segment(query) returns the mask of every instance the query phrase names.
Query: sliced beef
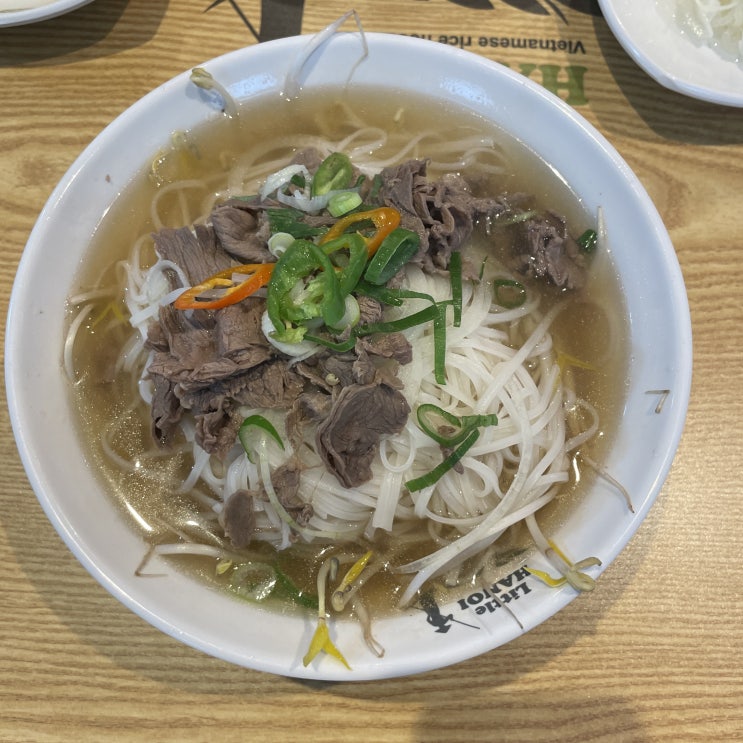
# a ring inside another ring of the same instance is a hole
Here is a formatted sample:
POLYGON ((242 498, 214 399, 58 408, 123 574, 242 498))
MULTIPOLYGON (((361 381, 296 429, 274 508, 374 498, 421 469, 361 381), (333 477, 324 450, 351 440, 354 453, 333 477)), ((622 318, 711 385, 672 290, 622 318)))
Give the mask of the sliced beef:
POLYGON ((241 489, 230 495, 225 502, 224 507, 220 515, 219 520, 227 536, 235 548, 240 549, 246 547, 251 541, 255 528, 255 514, 253 501, 256 495, 253 491, 241 489))
MULTIPOLYGON (((193 370, 214 359, 213 319, 210 324, 203 324, 195 317, 188 318, 184 313, 174 309, 170 304, 159 309, 159 325, 157 330, 148 329, 148 346, 156 348, 156 359, 162 361, 166 358, 172 362, 169 369, 155 372, 168 377, 176 376, 181 370, 193 370), (150 338, 155 338, 155 343, 150 345, 150 338)), ((193 314, 198 315, 205 314, 200 312, 193 314)))
POLYGON ((585 280, 584 262, 578 244, 568 233, 565 220, 551 212, 525 221, 516 226, 516 237, 512 250, 512 267, 521 274, 538 279, 543 279, 562 289, 576 289, 581 287, 585 280))
POLYGON ((261 300, 257 299, 251 302, 241 302, 224 308, 215 315, 215 322, 217 353, 221 356, 225 356, 236 360, 241 358, 246 350, 251 351, 256 347, 268 349, 269 345, 261 329, 261 320, 266 304, 261 300))
POLYGON ((275 469, 271 475, 271 482, 278 499, 281 504, 293 519, 301 526, 305 526, 313 514, 312 504, 303 503, 299 497, 299 492, 301 472, 301 465, 294 457, 275 469))
POLYGON ((398 433, 404 426, 410 411, 408 403, 400 392, 386 385, 375 383, 365 385, 354 384, 343 388, 337 397, 329 414, 319 425, 316 434, 316 447, 327 468, 345 487, 354 487, 372 478, 371 466, 381 436, 398 433))
POLYGON ((238 430, 242 422, 240 417, 233 413, 230 405, 226 403, 220 409, 204 412, 197 412, 194 417, 195 423, 195 440, 204 450, 220 458, 224 458, 235 443, 238 430))
POLYGON ((284 361, 276 359, 253 368, 243 375, 242 379, 247 382, 242 388, 233 395, 234 400, 240 404, 251 407, 274 408, 289 408, 302 391, 304 386, 302 379, 298 374, 288 367, 284 361))
POLYGON ((398 374, 400 364, 393 359, 385 359, 384 357, 376 356, 357 346, 357 358, 353 368, 356 383, 361 385, 375 383, 382 384, 395 389, 403 389, 404 385, 398 374))
POLYGON ((205 450, 218 456, 224 456, 233 444, 240 421, 234 409, 240 404, 258 407, 288 407, 302 389, 302 379, 275 358, 275 353, 260 331, 259 324, 264 302, 256 298, 215 313, 207 312, 183 313, 168 305, 160 309, 159 323, 153 325, 148 334, 148 344, 155 352, 147 370, 154 384, 152 415, 153 436, 162 446, 171 443, 183 410, 187 409, 194 415, 196 426, 196 440, 205 450))
POLYGON ((377 368, 369 354, 363 350, 357 350, 357 355, 352 367, 354 382, 362 385, 370 384, 374 381, 377 375, 377 368))
POLYGON ((383 316, 383 306, 379 301, 371 297, 360 295, 357 298, 360 314, 359 325, 366 325, 381 321, 383 316))
POLYGON ((220 245, 230 256, 243 263, 263 263, 276 261, 268 249, 267 242, 270 236, 270 226, 268 216, 263 207, 244 200, 231 199, 213 210, 210 216, 210 221, 220 245))
POLYGON ((354 365, 357 356, 353 353, 347 353, 345 354, 329 354, 322 360, 321 365, 326 374, 325 379, 331 381, 331 386, 346 386, 354 383, 355 379, 354 370, 354 365))
POLYGON ((288 408, 302 391, 303 385, 302 379, 279 360, 271 360, 243 371, 219 378, 215 376, 196 382, 192 380, 184 380, 178 384, 176 393, 182 406, 196 414, 223 409, 226 402, 252 407, 275 408, 288 408))
POLYGON ((354 353, 337 354, 329 351, 319 353, 303 362, 298 363, 295 368, 309 383, 328 393, 335 389, 355 382, 353 368, 356 357, 354 353))
POLYGON ((156 374, 151 374, 154 388, 151 407, 152 434, 155 441, 165 443, 171 440, 182 417, 183 409, 179 400, 175 393, 175 384, 167 378, 156 374))
POLYGON ((431 272, 448 268, 450 253, 460 250, 469 238, 477 219, 502 211, 502 205, 495 199, 474 197, 464 179, 457 175, 447 175, 436 181, 429 181, 426 174, 427 160, 409 160, 399 165, 384 169, 381 174, 383 183, 379 193, 380 202, 401 212, 401 226, 417 233, 421 241, 419 250, 412 262, 419 264, 424 270, 431 272))
POLYGON ((392 333, 376 334, 362 337, 357 340, 356 348, 357 352, 362 349, 371 354, 394 360, 403 365, 410 363, 412 360, 412 346, 402 332, 394 332, 392 333))
POLYGON ((295 451, 299 449, 303 441, 304 429, 307 424, 316 424, 323 420, 330 412, 332 405, 332 397, 328 394, 314 390, 304 392, 298 396, 287 413, 285 424, 287 436, 295 451))
POLYGON ((218 243, 213 229, 202 225, 195 225, 193 230, 187 227, 176 229, 163 229, 154 235, 155 249, 161 258, 172 261, 182 269, 192 285, 198 283, 220 271, 224 270, 235 263, 218 243))

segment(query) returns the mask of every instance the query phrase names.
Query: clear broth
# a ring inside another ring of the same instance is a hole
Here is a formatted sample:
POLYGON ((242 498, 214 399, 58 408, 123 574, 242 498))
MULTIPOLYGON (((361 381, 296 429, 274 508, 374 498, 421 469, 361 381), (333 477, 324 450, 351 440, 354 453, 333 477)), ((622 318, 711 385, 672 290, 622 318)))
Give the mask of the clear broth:
MULTIPOLYGON (((431 130, 431 136, 403 158, 428 156, 441 144, 468 133, 497 140, 512 166, 503 176, 486 176, 474 168, 462 173, 479 193, 526 192, 535 196, 538 204, 566 217, 576 236, 595 221, 560 176, 521 143, 471 113, 443 109, 437 101, 409 99, 403 105, 381 92, 348 90, 341 101, 332 94, 314 95, 311 101, 267 100, 244 109, 237 120, 222 118, 197 131, 174 134, 173 143, 151 157, 136 180, 120 196, 103 219, 86 256, 79 283, 81 290, 114 282, 115 264, 129 255, 135 241, 158 228, 151 215, 152 200, 160 195, 159 212, 164 226, 181 227, 201 217, 215 190, 223 188, 229 172, 246 148, 265 144, 265 159, 291 159, 299 136, 320 135, 337 142, 362 123, 405 136, 431 130), (208 188, 164 195, 168 185, 183 179, 208 181, 208 188)), ((174 454, 144 462, 140 453, 152 450, 149 411, 144 404, 131 409, 132 381, 125 375, 112 375, 111 368, 125 340, 120 323, 91 319, 75 341, 75 364, 80 379, 73 389, 80 414, 76 428, 108 493, 148 542, 161 540, 165 523, 180 523, 197 532, 196 504, 190 496, 176 493, 165 482, 182 479, 191 467, 186 454, 174 454), (100 432, 112 424, 117 429, 113 444, 119 456, 139 464, 132 473, 116 466, 103 450, 100 432)), ((592 262, 586 287, 574 296, 551 329, 559 349, 598 369, 590 372, 577 367, 572 370, 576 390, 597 408, 602 428, 591 447, 592 458, 600 461, 613 440, 626 390, 627 321, 621 288, 608 255, 596 255, 592 262)), ((280 568, 304 591, 313 592, 316 573, 325 552, 302 548, 279 555, 280 568)), ((547 534, 564 519, 574 501, 595 478, 589 471, 566 487, 563 494, 540 513, 540 523, 547 534)), ((380 574, 367 602, 377 615, 392 610, 401 585, 387 574, 380 574)), ((492 570, 505 574, 529 544, 522 529, 515 527, 505 538, 492 570)), ((225 582, 216 575, 213 560, 189 558, 176 561, 210 583, 225 582)), ((120 296, 107 307, 98 307, 90 318, 125 312, 120 296)), ((274 556, 273 548, 263 545, 249 548, 250 555, 274 556)), ((545 290, 545 304, 565 298, 555 291, 545 290)), ((462 594, 469 584, 453 589, 448 598, 462 594)), ((152 251, 151 241, 145 241, 144 251, 152 251)), ((381 158, 394 154, 388 150, 377 154, 381 158)), ((446 598, 439 585, 439 600, 446 598)), ((278 608, 292 611, 291 604, 278 608)))

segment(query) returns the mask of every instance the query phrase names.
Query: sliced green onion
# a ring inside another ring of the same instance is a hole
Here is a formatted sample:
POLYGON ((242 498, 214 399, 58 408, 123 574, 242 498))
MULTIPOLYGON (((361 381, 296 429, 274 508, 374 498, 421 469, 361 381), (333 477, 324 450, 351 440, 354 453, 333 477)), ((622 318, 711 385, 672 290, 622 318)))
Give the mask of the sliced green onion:
POLYGON ((449 266, 451 288, 453 307, 453 323, 454 327, 460 327, 462 314, 462 293, 463 289, 462 284, 462 269, 461 252, 455 251, 451 254, 449 266))
POLYGON ((577 240, 581 252, 588 254, 592 253, 596 249, 598 241, 598 236, 596 231, 592 229, 587 229, 577 240))
POLYGON ((357 300, 351 293, 344 298, 345 311, 343 316, 338 324, 333 326, 331 330, 339 332, 349 327, 355 327, 358 323, 360 319, 360 308, 357 300))
POLYGON ((410 315, 391 321, 372 323, 362 326, 355 332, 359 336, 363 336, 378 333, 388 333, 401 331, 429 321, 434 320, 442 314, 438 305, 434 304, 410 315))
POLYGON ((403 303, 403 299, 397 291, 388 289, 387 287, 370 284, 362 279, 356 286, 355 291, 357 294, 370 297, 384 304, 392 306, 401 306, 403 303))
POLYGON ((507 309, 514 309, 523 305, 526 300, 527 295, 526 288, 520 282, 510 279, 495 279, 493 285, 494 301, 499 305, 507 309))
POLYGON ((327 208, 330 214, 334 217, 340 217, 350 212, 362 204, 362 197, 356 191, 345 191, 332 195, 329 200, 327 208))
POLYGON ((446 446, 451 445, 451 436, 444 435, 440 433, 440 427, 435 425, 431 419, 433 416, 441 418, 444 422, 458 431, 461 431, 461 421, 459 417, 447 411, 432 403, 426 403, 419 405, 416 412, 418 423, 422 431, 439 444, 446 446))
POLYGON ((496 425, 498 421, 496 414, 469 415, 460 417, 449 412, 432 403, 425 403, 418 406, 416 413, 419 426, 424 433, 441 445, 447 447, 454 447, 463 441, 476 428, 496 425), (442 432, 442 428, 447 426, 452 428, 451 433, 442 432), (442 424, 436 425, 435 418, 441 419, 442 424))
POLYGON ((438 465, 428 473, 422 476, 406 482, 405 484, 409 491, 413 492, 421 490, 434 484, 447 472, 454 468, 479 438, 479 431, 474 428, 468 435, 457 449, 452 452, 438 465))
POLYGON ((308 333, 306 333, 303 337, 306 341, 317 344, 337 353, 345 353, 352 350, 355 346, 356 342, 356 336, 352 334, 351 337, 344 341, 335 341, 323 336, 318 336, 308 333))
POLYGON ((390 289, 386 287, 373 285, 362 279, 357 285, 355 289, 356 293, 371 297, 384 304, 395 306, 401 306, 404 299, 423 299, 428 301, 432 304, 436 304, 436 300, 430 294, 403 289, 390 289))
POLYGON ((369 262, 363 278, 368 282, 375 285, 384 285, 399 272, 402 267, 417 253, 420 245, 420 238, 417 233, 403 228, 396 228, 383 241, 369 262))
POLYGON ((353 177, 353 167, 347 155, 335 151, 325 158, 318 168, 312 181, 311 196, 323 195, 335 190, 346 189, 349 185, 353 177))
POLYGON ((305 340, 316 343, 339 353, 344 353, 354 348, 357 337, 380 333, 389 333, 401 331, 436 319, 440 312, 438 305, 433 305, 417 312, 392 321, 372 323, 355 328, 350 338, 346 341, 336 342, 324 337, 312 335, 308 333, 304 336, 305 340))
POLYGON ((376 201, 383 182, 382 178, 378 173, 373 176, 371 189, 368 197, 371 202, 376 201))
POLYGON ((271 233, 285 232, 290 234, 297 239, 303 239, 316 236, 322 234, 327 231, 327 228, 310 226, 302 221, 305 216, 304 212, 290 207, 282 208, 270 208, 266 210, 268 218, 271 233))
POLYGON ((276 232, 270 236, 267 242, 267 246, 272 255, 278 257, 285 252, 288 248, 295 240, 294 236, 287 232, 276 232))
POLYGON ((251 454, 252 447, 249 441, 248 431, 252 427, 257 427, 270 435, 275 440, 282 450, 284 449, 284 444, 280 436, 272 423, 263 416, 258 414, 254 414, 245 418, 238 431, 238 438, 246 453, 250 461, 255 462, 251 454))
POLYGON ((445 368, 446 350, 446 306, 448 303, 443 302, 433 306, 437 310, 433 319, 434 341, 434 376, 437 384, 442 385, 446 384, 446 372, 445 368))
POLYGON ((276 580, 275 593, 288 597, 295 603, 306 608, 314 609, 318 609, 318 597, 313 594, 300 590, 296 585, 278 566, 275 570, 276 580))

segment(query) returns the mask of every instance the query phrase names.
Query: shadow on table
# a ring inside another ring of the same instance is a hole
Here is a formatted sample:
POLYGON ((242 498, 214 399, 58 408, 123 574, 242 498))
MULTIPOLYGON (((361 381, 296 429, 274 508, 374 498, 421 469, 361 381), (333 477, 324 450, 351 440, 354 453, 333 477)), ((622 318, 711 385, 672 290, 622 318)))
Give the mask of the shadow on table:
POLYGON ((154 36, 168 5, 168 0, 97 0, 70 13, 33 24, 0 28, 0 67, 20 65, 59 64, 61 58, 69 56, 79 58, 93 58, 116 53, 142 45, 154 36), (131 22, 117 30, 117 24, 126 12, 131 22))
MULTIPOLYGON (((743 142, 743 110, 714 104, 698 100, 667 89, 648 76, 623 49, 602 17, 595 17, 593 21, 595 34, 609 71, 630 105, 654 133, 671 141, 697 145, 722 145, 739 144, 743 142)), ((602 129, 608 133, 617 133, 617 121, 613 110, 605 110, 593 100, 590 105, 598 118, 602 129)), ((633 130, 630 136, 637 137, 643 135, 633 130)))

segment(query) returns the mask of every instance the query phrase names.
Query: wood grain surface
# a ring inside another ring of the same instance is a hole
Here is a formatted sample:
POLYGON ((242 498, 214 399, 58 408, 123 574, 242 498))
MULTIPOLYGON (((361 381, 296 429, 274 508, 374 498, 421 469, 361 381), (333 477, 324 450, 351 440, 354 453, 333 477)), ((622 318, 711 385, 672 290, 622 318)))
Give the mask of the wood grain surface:
MULTIPOLYGON (((17 455, 5 405, 0 430, 0 740, 14 743, 58 741, 527 741, 743 741, 742 421, 741 368, 743 364, 743 112, 689 99, 660 88, 627 57, 589 2, 452 2, 448 0, 368 0, 355 4, 368 30, 443 37, 504 63, 558 90, 617 147, 652 196, 670 232, 686 281, 693 323, 695 373, 687 424, 671 474, 647 520, 589 597, 581 597, 553 619, 509 645, 455 666, 409 678, 357 684, 305 683, 238 668, 198 653, 153 629, 109 596, 71 556, 45 517, 29 485, 17 455), (514 36, 580 42, 583 52, 488 46, 489 40, 514 36), (582 75, 582 88, 569 89, 570 75, 582 75)), ((283 32, 299 19, 303 33, 315 32, 347 9, 340 1, 237 1, 255 34, 227 1, 205 13, 209 0, 98 0, 72 13, 33 25, 0 29, 0 273, 3 328, 13 279, 26 239, 48 195, 75 158, 104 126, 154 86, 210 58, 283 32)))

